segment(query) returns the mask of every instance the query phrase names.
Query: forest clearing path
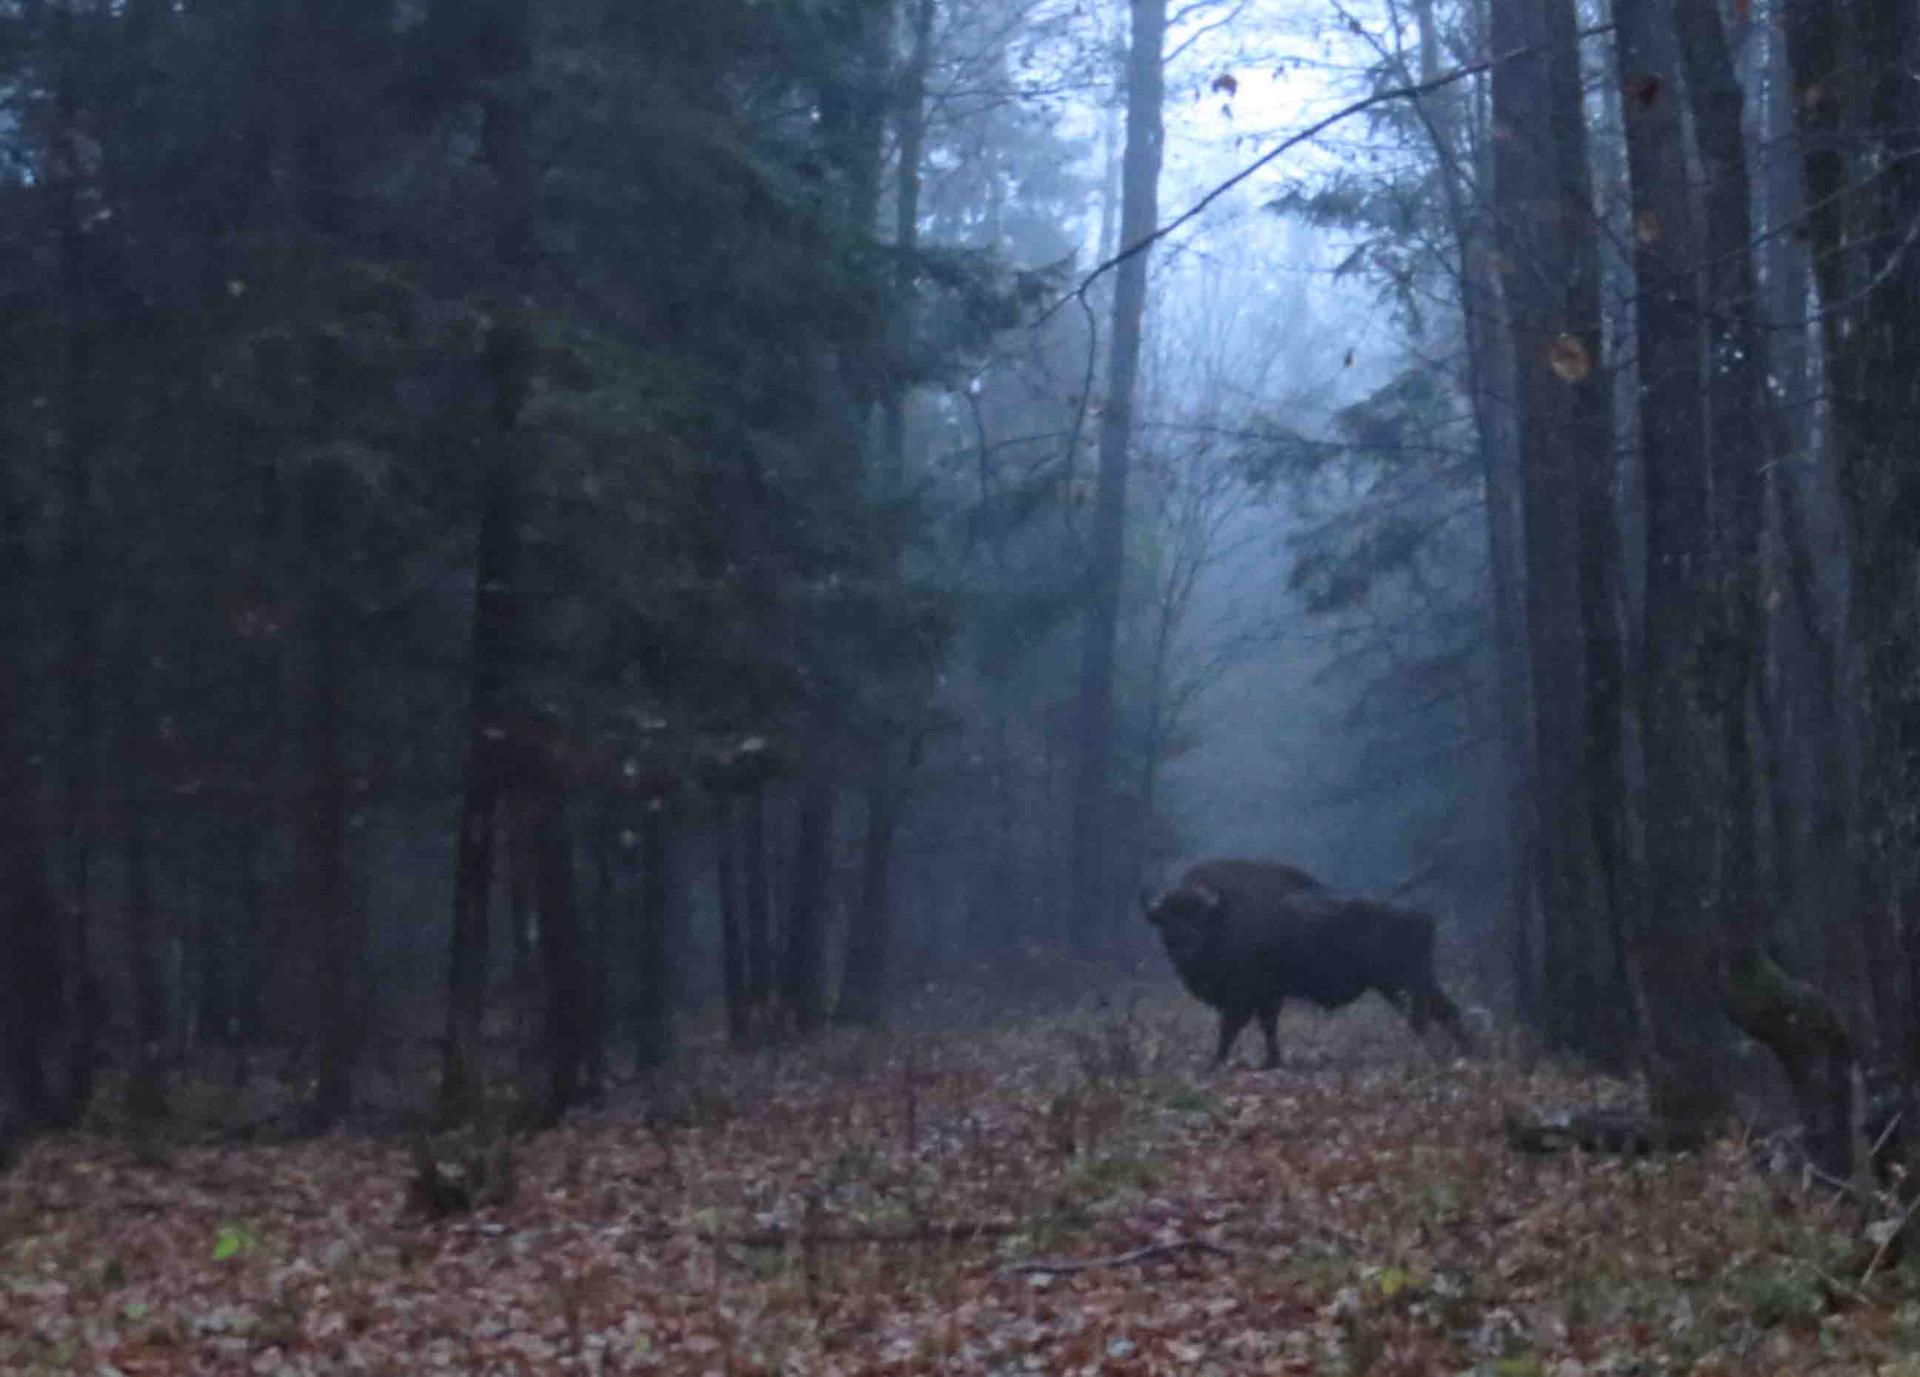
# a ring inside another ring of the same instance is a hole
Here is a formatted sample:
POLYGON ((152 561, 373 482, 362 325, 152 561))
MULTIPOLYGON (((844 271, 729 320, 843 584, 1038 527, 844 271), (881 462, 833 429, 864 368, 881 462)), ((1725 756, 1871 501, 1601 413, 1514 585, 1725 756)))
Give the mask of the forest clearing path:
POLYGON ((374 1373, 1441 1373, 1528 1374, 1909 1372, 1920 1327, 1919 1289, 1902 1269, 1847 1273, 1859 1231, 1836 1208, 1759 1176, 1739 1145, 1646 1159, 1515 1155, 1502 1140, 1505 1103, 1585 1103, 1625 1088, 1499 1061, 1445 1062, 1420 1048, 1383 1007, 1287 1016, 1282 1069, 1204 1074, 1205 1012, 1159 989, 1118 1013, 1042 1018, 966 1033, 835 1033, 803 1048, 742 1055, 695 1047, 671 1076, 517 1148, 511 1201, 435 1224, 407 1211, 408 1144, 346 1135, 288 1146, 174 1148, 140 1155, 102 1135, 46 1138, 0 1184, 0 1373, 374 1373))

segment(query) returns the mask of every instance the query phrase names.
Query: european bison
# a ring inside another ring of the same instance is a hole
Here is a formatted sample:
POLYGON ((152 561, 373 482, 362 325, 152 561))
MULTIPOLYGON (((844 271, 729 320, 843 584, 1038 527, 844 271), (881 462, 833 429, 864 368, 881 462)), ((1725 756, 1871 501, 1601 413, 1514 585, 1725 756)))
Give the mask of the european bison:
POLYGON ((1342 1006, 1375 989, 1402 1011, 1418 1034, 1433 1020, 1444 1026, 1464 1049, 1469 1042, 1456 1007, 1440 989, 1433 973, 1434 924, 1429 914, 1331 892, 1306 872, 1284 864, 1216 859, 1193 866, 1176 886, 1145 907, 1186 989, 1221 1014, 1215 1066, 1224 1063, 1239 1032, 1257 1015, 1266 1042, 1268 1068, 1278 1064, 1276 1021, 1285 998, 1304 998, 1326 1008, 1342 1006))

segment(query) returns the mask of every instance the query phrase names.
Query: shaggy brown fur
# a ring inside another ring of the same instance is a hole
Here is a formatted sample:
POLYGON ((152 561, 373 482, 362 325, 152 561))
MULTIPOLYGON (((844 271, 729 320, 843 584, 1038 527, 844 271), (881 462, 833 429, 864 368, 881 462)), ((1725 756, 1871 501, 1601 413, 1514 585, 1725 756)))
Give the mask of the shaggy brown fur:
POLYGON ((1186 989, 1221 1014, 1215 1065, 1224 1062, 1242 1028, 1257 1015, 1265 1039, 1268 1067, 1278 1064, 1276 1020, 1284 1000, 1297 997, 1331 1009, 1349 1003, 1371 990, 1378 991, 1404 1013, 1418 1034, 1437 1021, 1464 1048, 1469 1044, 1456 1007, 1439 987, 1433 972, 1434 921, 1427 913, 1331 892, 1306 872, 1285 864, 1215 859, 1192 867, 1177 886, 1147 905, 1147 920, 1155 925, 1186 989))

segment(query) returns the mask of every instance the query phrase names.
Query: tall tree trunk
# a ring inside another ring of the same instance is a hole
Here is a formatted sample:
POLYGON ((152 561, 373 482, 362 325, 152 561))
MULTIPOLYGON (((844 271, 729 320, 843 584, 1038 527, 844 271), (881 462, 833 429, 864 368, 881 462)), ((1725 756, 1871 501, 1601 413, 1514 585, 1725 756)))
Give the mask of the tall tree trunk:
POLYGON ((1577 57, 1568 0, 1492 0, 1489 11, 1492 50, 1518 55, 1497 65, 1492 84, 1498 241, 1518 375, 1516 392, 1522 471, 1529 674, 1534 708, 1533 756, 1534 858, 1540 868, 1536 886, 1542 916, 1540 960, 1549 1038, 1564 1046, 1579 1046, 1584 1030, 1573 988, 1575 954, 1595 919, 1589 868, 1591 807, 1586 744, 1591 723, 1583 601, 1582 510, 1587 437, 1580 429, 1594 411, 1584 394, 1604 388, 1599 376, 1597 322, 1581 312, 1592 234, 1577 57))
POLYGON ((756 781, 744 799, 741 832, 743 862, 746 976, 747 1001, 755 1035, 765 1035, 774 978, 774 949, 772 925, 772 896, 766 815, 767 784, 756 781))
MULTIPOLYGON (((90 265, 77 168, 68 166, 50 189, 60 200, 64 354, 61 436, 64 453, 65 503, 62 515, 62 585, 68 602, 65 674, 65 813, 62 826, 66 947, 64 954, 67 1080, 59 1116, 70 1121, 91 1097, 101 1035, 100 1000, 91 951, 92 865, 99 823, 98 695, 101 580, 97 572, 101 555, 94 509, 94 469, 105 438, 106 399, 100 396, 100 326, 90 318, 90 265)), ((78 139, 78 116, 68 64, 61 60, 55 100, 60 139, 78 139)), ((64 6, 58 16, 64 31, 74 17, 64 6)))
POLYGON ((663 801, 646 800, 641 823, 641 863, 636 930, 635 1005, 633 1015, 637 1066, 645 1070, 663 1065, 672 1054, 671 907, 675 888, 671 868, 671 823, 663 801))
POLYGON ((742 929, 736 813, 732 800, 723 793, 714 800, 712 833, 715 851, 716 902, 721 936, 722 977, 729 1041, 735 1047, 746 1044, 752 1025, 748 1000, 746 941, 742 929))
POLYGON ((544 975, 545 996, 542 1044, 547 1073, 539 1121, 548 1127, 557 1124, 579 1096, 582 1075, 595 1036, 590 985, 574 880, 574 849, 569 813, 569 782, 563 735, 557 723, 549 722, 542 734, 537 786, 530 800, 533 860, 538 901, 538 943, 544 975))
POLYGON ((615 1038, 611 993, 614 937, 617 921, 617 890, 618 856, 622 843, 616 792, 607 789, 600 796, 593 845, 595 872, 595 899, 588 953, 592 1030, 587 1076, 591 1085, 599 1089, 607 1084, 609 1050, 615 1038))
POLYGON ((1167 22, 1167 0, 1133 0, 1128 68, 1127 123, 1120 235, 1127 257, 1116 270, 1106 397, 1100 423, 1099 455, 1078 697, 1069 924, 1069 943, 1084 956, 1100 950, 1116 900, 1112 867, 1112 764, 1115 721, 1114 681, 1117 635, 1124 574, 1128 478, 1146 299, 1149 239, 1158 221, 1158 187, 1163 153, 1164 45, 1167 22))
POLYGON ((817 1029, 824 1020, 825 1003, 823 959, 825 934, 831 905, 837 795, 834 766, 823 749, 821 758, 812 762, 800 790, 783 957, 783 991, 786 1009, 797 1030, 804 1033, 817 1029))
POLYGON ((1653 1109, 1674 1122, 1704 1126, 1718 1120, 1730 1103, 1715 1060, 1724 1035, 1725 989, 1714 916, 1712 878, 1714 781, 1702 753, 1702 733, 1708 721, 1700 672, 1711 533, 1708 470, 1700 401, 1705 387, 1699 334, 1700 306, 1695 277, 1699 242, 1693 224, 1672 20, 1663 0, 1615 0, 1616 53, 1627 139, 1635 232, 1641 467, 1646 497, 1646 661, 1642 705, 1648 793, 1646 906, 1634 933, 1636 976, 1645 1016, 1653 1109))
MULTIPOLYGON (((1787 13, 1788 42, 1801 120, 1812 253, 1821 297, 1831 444, 1850 546, 1850 618, 1859 653, 1863 740, 1857 839, 1861 924, 1879 973, 1897 969, 1895 939, 1904 937, 1909 968, 1920 966, 1920 762, 1920 569, 1920 480, 1911 461, 1911 438, 1920 420, 1920 382, 1911 365, 1911 341, 1920 337, 1920 254, 1912 251, 1913 226, 1920 222, 1920 99, 1911 71, 1920 57, 1920 18, 1906 0, 1855 0, 1849 4, 1792 7, 1787 13)), ((1918 967, 1896 981, 1876 982, 1876 1030, 1884 1049, 1901 1053, 1912 1077, 1920 1078, 1920 1020, 1914 1012, 1918 967)))
POLYGON ((5 1145, 16 1132, 52 1126, 62 1118, 49 1067, 53 1052, 46 1035, 53 1025, 47 993, 61 972, 60 954, 50 940, 57 929, 58 903, 45 878, 38 840, 26 821, 30 813, 13 810, 26 796, 16 783, 26 774, 20 765, 0 764, 0 770, 13 777, 0 782, 0 807, 6 807, 0 833, 0 874, 8 885, 0 895, 0 1145, 5 1145))
MULTIPOLYGON (((1798 865, 1796 947, 1810 960, 1823 957, 1829 990, 1867 990, 1857 921, 1828 931, 1832 913, 1857 918, 1861 911, 1853 866, 1833 864, 1834 858, 1855 856, 1848 716, 1841 708, 1851 697, 1842 650, 1843 602, 1822 574, 1820 552, 1835 546, 1838 527, 1829 460, 1815 413, 1811 267, 1804 230, 1807 208, 1800 163, 1796 102, 1781 8, 1769 6, 1765 72, 1766 102, 1762 143, 1766 148, 1764 260, 1771 368, 1786 403, 1771 412, 1776 460, 1769 467, 1783 596, 1793 615, 1776 623, 1779 693, 1777 755, 1787 760, 1804 752, 1811 760, 1803 786, 1807 824, 1792 837, 1798 865)), ((1865 1034, 1869 1024, 1856 1018, 1856 1031, 1865 1034)))
MULTIPOLYGON (((1512 852, 1505 924, 1511 942, 1517 1001, 1522 1016, 1537 1023, 1539 1012, 1530 938, 1533 926, 1533 829, 1531 715, 1527 673, 1520 460, 1513 408, 1516 383, 1512 336, 1501 291, 1492 232, 1484 216, 1484 198, 1492 186, 1491 166, 1472 167, 1465 156, 1461 99, 1452 92, 1439 92, 1421 103, 1439 163, 1450 228, 1454 236, 1465 348, 1466 390, 1475 424, 1485 495, 1508 835, 1512 852)), ((1432 0, 1415 0, 1414 10, 1420 43, 1420 79, 1429 84, 1440 78, 1442 63, 1432 0)))
POLYGON ((1771 901, 1761 888, 1761 852, 1757 834, 1759 769, 1750 729, 1750 701, 1760 663, 1764 630, 1758 586, 1767 450, 1777 431, 1768 422, 1774 406, 1767 385, 1770 357, 1755 262, 1751 182, 1747 167, 1742 95, 1717 4, 1676 6, 1682 64, 1705 175, 1702 199, 1708 414, 1707 446, 1713 468, 1716 604, 1706 669, 1722 732, 1720 771, 1725 783, 1725 840, 1718 886, 1723 911, 1739 928, 1736 939, 1763 940, 1771 929, 1771 901))
MULTIPOLYGON (((167 1104, 166 1071, 167 1002, 161 950, 162 938, 153 882, 150 835, 153 824, 147 800, 153 783, 137 763, 126 782, 123 800, 125 923, 129 986, 132 993, 134 1051, 127 1092, 127 1107, 137 1120, 152 1120, 164 1116, 167 1104)), ((144 751, 130 758, 140 762, 144 751)))
POLYGON ((536 823, 528 803, 510 798, 500 812, 500 848, 504 864, 507 913, 514 982, 523 987, 532 984, 535 968, 537 916, 534 899, 539 865, 536 823))
POLYGON ((30 511, 11 454, 0 465, 0 1148, 18 1131, 51 1126, 61 1116, 50 1068, 55 1052, 50 1034, 59 1026, 54 995, 63 985, 59 905, 46 876, 44 843, 39 829, 37 787, 19 731, 24 720, 27 612, 32 605, 27 539, 30 511))
MULTIPOLYGON (((888 328, 889 346, 882 406, 882 445, 874 489, 888 524, 885 577, 897 581, 901 572, 906 494, 908 381, 915 339, 914 293, 919 245, 919 213, 926 128, 925 96, 935 10, 934 0, 912 0, 908 59, 898 94, 898 184, 894 241, 896 263, 888 328)), ((897 923, 892 882, 893 844, 907 796, 915 718, 924 710, 917 666, 909 665, 898 691, 903 700, 894 720, 883 723, 877 736, 867 795, 866 847, 861 890, 850 928, 836 1020, 873 1025, 884 1017, 889 960, 897 923)))
MULTIPOLYGON (((842 1023, 873 1025, 882 1021, 893 938, 894 896, 892 890, 892 870, 902 787, 893 749, 884 753, 868 792, 861 884, 835 1018, 842 1023)), ((890 743, 897 751, 901 743, 890 743)))
MULTIPOLYGON (((476 562, 466 784, 460 817, 450 972, 450 1009, 441 1107, 443 1118, 463 1119, 478 1107, 481 1077, 478 1059, 487 985, 490 892, 500 809, 533 746, 516 740, 509 700, 519 623, 520 419, 533 382, 534 350, 531 321, 524 306, 504 304, 496 310, 484 350, 491 393, 491 433, 482 443, 487 456, 476 562)), ((479 97, 482 143, 495 190, 494 255, 513 291, 524 292, 534 265, 534 176, 527 141, 527 92, 521 88, 531 63, 528 0, 497 0, 476 20, 448 26, 456 31, 471 30, 475 50, 488 54, 487 85, 479 97)), ((465 0, 440 0, 449 7, 465 0)))
POLYGON ((495 439, 475 566, 476 588, 470 670, 467 777, 459 819, 449 977, 449 1015, 441 1090, 440 1116, 451 1123, 467 1120, 478 1110, 483 1087, 482 1032, 489 978, 489 910, 499 816, 511 766, 505 694, 515 619, 513 572, 517 554, 511 461, 502 439, 495 439))
POLYGON ((359 1044, 358 974, 364 942, 364 916, 352 891, 348 855, 348 768, 344 738, 345 672, 352 659, 350 609, 338 584, 345 567, 349 476, 330 460, 315 460, 304 475, 303 527, 308 558, 306 702, 303 735, 303 782, 298 840, 300 900, 318 961, 310 1037, 319 1054, 315 1092, 306 1110, 306 1128, 318 1133, 338 1122, 351 1106, 351 1075, 359 1044))

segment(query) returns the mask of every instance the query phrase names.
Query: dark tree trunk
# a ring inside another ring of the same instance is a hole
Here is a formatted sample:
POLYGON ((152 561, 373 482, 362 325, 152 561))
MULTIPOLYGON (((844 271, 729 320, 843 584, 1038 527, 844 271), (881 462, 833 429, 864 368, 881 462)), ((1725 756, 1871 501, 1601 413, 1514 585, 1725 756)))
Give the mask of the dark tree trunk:
POLYGON ((1672 18, 1661 0, 1615 0, 1616 46, 1633 195, 1642 476, 1646 508, 1646 663, 1642 702, 1648 795, 1646 909, 1634 933, 1635 972, 1646 1020, 1652 1107, 1668 1122, 1702 1126, 1717 1123, 1730 1104, 1715 1058, 1723 1042, 1725 1000, 1712 883, 1714 780, 1703 757, 1701 734, 1708 722, 1700 665, 1712 527, 1701 403, 1704 390, 1696 270, 1700 245, 1693 227, 1672 18))
POLYGON ((720 926, 723 988, 730 1044, 743 1045, 750 1035, 751 1019, 748 997, 746 944, 742 928, 736 817, 733 802, 723 795, 715 800, 712 831, 715 851, 717 912, 720 926))
POLYGON ((515 984, 524 987, 532 982, 535 970, 537 917, 534 897, 540 864, 531 804, 509 799, 500 812, 500 848, 506 877, 507 915, 515 984))
POLYGON ((636 1064, 644 1070, 661 1066, 670 1058, 673 1048, 671 958, 671 931, 674 882, 671 870, 671 820, 663 802, 646 800, 640 828, 641 857, 636 930, 635 1006, 633 1012, 636 1064))
POLYGON ((1751 183, 1747 168, 1742 96, 1717 5, 1676 6, 1683 68, 1705 175, 1702 199, 1708 412, 1707 443, 1717 510, 1713 513, 1717 594, 1713 636, 1706 649, 1713 709, 1721 718, 1725 840, 1718 885, 1723 911, 1742 927, 1735 940, 1763 941, 1771 928, 1772 897, 1761 887, 1762 857, 1757 833, 1759 765, 1750 729, 1751 696, 1758 679, 1764 632, 1758 585, 1764 506, 1763 478, 1775 429, 1768 424, 1774 406, 1767 387, 1770 357, 1755 262, 1751 183))
POLYGON ((309 1038, 319 1054, 316 1089, 306 1112, 307 1128, 317 1133, 337 1123, 351 1107, 351 1076, 359 1045, 358 973, 364 944, 364 916, 353 894, 348 856, 349 796, 344 722, 346 690, 344 676, 352 656, 350 608, 338 583, 345 566, 349 476, 330 461, 316 461, 304 476, 303 519, 309 586, 305 619, 308 650, 299 841, 300 900, 318 961, 309 1038))
MULTIPOLYGON (((41 842, 34 826, 34 787, 12 732, 19 719, 12 710, 17 703, 11 668, 0 674, 0 1135, 50 1126, 63 1117, 49 1066, 55 1055, 49 1034, 58 1026, 53 993, 62 987, 62 954, 58 945, 59 907, 45 876, 41 842)), ((8 666, 21 663, 9 657, 8 666)))
POLYGON ((622 843, 615 793, 607 790, 600 798, 593 847, 595 871, 595 904, 588 952, 592 1029, 592 1042, 587 1073, 590 1082, 596 1089, 607 1084, 609 1051, 615 1037, 611 994, 617 907, 618 856, 622 843))
MULTIPOLYGON (((94 323, 86 318, 89 268, 76 186, 70 180, 55 190, 62 200, 61 223, 67 350, 64 367, 65 504, 62 525, 62 583, 68 603, 65 675, 65 811, 62 840, 67 941, 63 960, 67 1077, 59 1117, 71 1122, 90 1101, 102 1030, 100 1000, 91 949, 93 860, 99 823, 98 697, 101 582, 96 571, 101 556, 94 510, 94 466, 104 438, 105 399, 98 395, 99 350, 94 323)), ((70 87, 63 74, 58 101, 62 130, 71 130, 75 118, 70 87)))
POLYGON ((1167 22, 1167 0, 1133 0, 1120 238, 1128 257, 1116 270, 1107 389, 1099 430, 1099 455, 1079 684, 1071 853, 1069 942, 1081 955, 1098 952, 1111 925, 1116 900, 1113 869, 1112 764, 1115 723, 1114 672, 1125 555, 1125 530, 1134 406, 1144 324, 1150 237, 1158 222, 1158 186, 1163 152, 1164 44, 1167 22))
MULTIPOLYGON (((907 491, 907 377, 915 336, 914 288, 919 240, 919 210, 926 129, 925 92, 934 17, 934 0, 916 0, 911 13, 910 50, 899 93, 897 114, 899 162, 895 233, 896 266, 890 316, 887 374, 882 399, 882 447, 875 488, 889 523, 887 576, 898 581, 904 543, 901 527, 907 491)), ((867 823, 861 892, 850 924, 837 1021, 874 1025, 884 1017, 889 956, 897 921, 892 889, 893 843, 907 795, 906 778, 912 766, 909 740, 925 703, 918 666, 910 663, 897 691, 905 701, 879 731, 866 797, 867 823)))
MULTIPOLYGON (((1470 166, 1462 133, 1464 100, 1449 90, 1421 102, 1425 121, 1439 161, 1450 226, 1454 235, 1465 348, 1465 388, 1475 423, 1485 495, 1508 833, 1512 856, 1504 926, 1512 945, 1516 1000, 1523 1018, 1538 1023, 1537 974, 1532 968, 1533 889, 1531 704, 1528 689, 1520 461, 1513 409, 1516 382, 1513 339, 1501 293, 1492 229, 1479 196, 1493 183, 1491 166, 1470 166)), ((1432 0, 1415 0, 1422 83, 1438 80, 1443 66, 1432 0)), ((1489 144, 1483 131, 1477 144, 1489 144)))
POLYGON ((744 799, 741 829, 743 861, 746 974, 747 1003, 757 1034, 764 1034, 774 982, 774 949, 772 925, 772 896, 766 818, 766 785, 756 783, 744 799))
MULTIPOLYGON (((1803 142, 1811 249, 1822 302, 1830 440, 1850 545, 1850 617, 1861 660, 1862 770, 1859 791, 1859 919, 1879 974, 1898 968, 1893 956, 1904 938, 1910 965, 1920 954, 1913 923, 1920 910, 1920 705, 1920 596, 1920 482, 1911 459, 1912 434, 1920 419, 1920 377, 1912 367, 1911 342, 1920 336, 1920 255, 1911 251, 1912 228, 1920 219, 1920 101, 1911 72, 1920 55, 1920 15, 1907 0, 1855 0, 1849 4, 1795 6, 1787 10, 1787 29, 1803 142)), ((1876 1029, 1883 1047, 1905 1059, 1910 1077, 1920 1078, 1920 1018, 1915 1017, 1914 971, 1876 988, 1876 1029)))
MULTIPOLYGON (((1783 761, 1809 758, 1800 794, 1806 822, 1792 834, 1790 854, 1798 861, 1796 945, 1804 960, 1824 970, 1829 990, 1867 990, 1857 921, 1829 932, 1829 913, 1860 914, 1854 867, 1832 865, 1833 858, 1857 855, 1850 805, 1853 788, 1848 758, 1850 721, 1842 706, 1850 697, 1842 648, 1843 600, 1823 576, 1819 553, 1837 545, 1838 522, 1826 449, 1814 419, 1816 386, 1812 320, 1812 272, 1804 229, 1807 211, 1797 130, 1798 113, 1781 10, 1770 6, 1765 65, 1766 105, 1762 143, 1766 147, 1764 264, 1772 367, 1785 402, 1771 413, 1776 428, 1770 490, 1778 532, 1776 557, 1791 617, 1778 619, 1774 639, 1777 663, 1776 756, 1783 761)), ((1864 1036, 1870 1024, 1857 1016, 1855 1026, 1864 1036)))
POLYGON ((824 969, 825 938, 832 893, 836 809, 838 798, 834 765, 824 754, 812 763, 800 789, 783 958, 782 986, 786 1011, 798 1032, 807 1033, 820 1028, 825 1016, 824 969))
POLYGON ((1491 47, 1520 55, 1495 67, 1493 88, 1493 143, 1503 285, 1516 358, 1525 542, 1525 612, 1533 706, 1533 848, 1542 921, 1539 953, 1548 1036, 1563 1047, 1583 1044, 1588 1010, 1580 1008, 1581 945, 1596 923, 1591 871, 1592 788, 1589 769, 1592 718, 1583 577, 1593 572, 1581 527, 1591 441, 1592 393, 1605 391, 1599 370, 1597 321, 1586 313, 1593 235, 1576 46, 1568 0, 1494 0, 1490 7, 1491 47))
POLYGON ((134 1052, 128 1087, 128 1108, 137 1120, 151 1120, 163 1116, 167 1105, 166 1065, 167 1004, 160 949, 161 935, 153 882, 150 833, 152 826, 146 796, 152 785, 146 776, 138 774, 128 781, 123 810, 126 944, 129 984, 132 994, 134 1052))
POLYGON ((594 1033, 590 984, 574 883, 574 851, 568 797, 569 777, 560 730, 550 724, 540 744, 539 786, 529 801, 532 858, 538 899, 538 944, 544 975, 543 1049, 547 1072, 540 1121, 546 1127, 556 1125, 577 1100, 594 1033))
MULTIPOLYGON (((532 743, 515 742, 509 702, 519 621, 520 421, 534 378, 533 325, 524 306, 504 305, 497 310, 486 343, 492 422, 476 561, 466 786, 460 819, 450 974, 450 1013, 442 1091, 442 1117, 461 1119, 474 1112, 482 1084, 478 1058, 487 984, 488 911, 500 807, 515 788, 515 769, 524 764, 532 743)), ((526 292, 534 265, 535 188, 528 138, 527 92, 521 88, 531 63, 528 0, 499 0, 476 19, 448 25, 454 31, 472 30, 473 49, 486 55, 485 85, 479 96, 482 148, 495 185, 494 256, 502 275, 515 291, 526 292)))
POLYGON ((499 816, 511 769, 509 753, 512 748, 505 698, 515 619, 513 583, 517 554, 511 460, 503 439, 496 439, 476 557, 476 599, 471 657, 466 789, 459 819, 449 977, 450 1008, 441 1091, 441 1117, 462 1122, 478 1110, 483 1085, 481 1042, 489 975, 489 908, 499 816))
POLYGON ((64 1115, 54 1088, 51 1063, 57 1055, 52 1035, 59 1025, 56 997, 64 983, 61 910, 48 881, 38 810, 38 787, 21 734, 26 706, 27 641, 34 591, 27 536, 32 516, 16 452, 0 456, 0 1158, 4 1158, 17 1135, 50 1126, 64 1115))
POLYGON ((34 594, 27 536, 31 518, 16 454, 0 457, 0 1152, 10 1151, 15 1136, 47 1127, 64 1118, 52 1075, 54 1031, 59 1027, 57 993, 64 985, 61 907, 48 882, 38 811, 38 789, 20 733, 24 721, 28 620, 34 594))
POLYGON ((836 1018, 837 1022, 874 1026, 883 1020, 894 929, 893 860, 902 786, 890 751, 877 764, 876 775, 868 790, 861 887, 851 931, 836 1018))

